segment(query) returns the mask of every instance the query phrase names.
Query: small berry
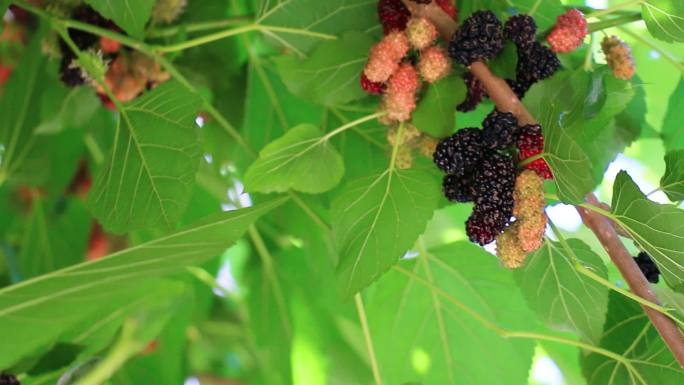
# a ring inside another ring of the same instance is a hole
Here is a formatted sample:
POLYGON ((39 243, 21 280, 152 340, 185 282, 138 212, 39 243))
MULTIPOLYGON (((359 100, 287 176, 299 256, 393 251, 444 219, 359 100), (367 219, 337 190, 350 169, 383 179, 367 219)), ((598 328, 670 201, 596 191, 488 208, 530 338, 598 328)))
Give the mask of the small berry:
POLYGON ((509 222, 510 218, 505 215, 507 214, 497 211, 478 211, 476 208, 466 222, 466 233, 468 236, 470 241, 479 244, 483 246, 494 241, 499 234, 505 229, 509 222))
POLYGON ((468 202, 472 201, 472 178, 466 176, 462 177, 454 175, 445 175, 442 186, 444 195, 448 200, 456 202, 468 202))
POLYGON ((418 147, 419 151, 423 156, 431 158, 436 150, 438 142, 435 138, 425 135, 423 135, 420 140, 418 147))
POLYGON ((459 111, 466 112, 473 111, 479 104, 483 99, 483 98, 487 96, 486 91, 483 85, 472 73, 468 71, 463 74, 463 78, 466 85, 467 89, 466 99, 455 108, 459 111))
POLYGON ((513 214, 516 218, 518 226, 518 236, 521 247, 524 251, 529 253, 538 249, 542 244, 547 218, 544 212, 545 201, 544 196, 543 179, 533 171, 529 170, 525 170, 517 177, 515 182, 514 201, 515 201, 513 214))
POLYGON ((553 52, 559 52, 563 53, 572 52, 580 46, 588 32, 587 23, 583 13, 576 9, 572 9, 557 17, 556 25, 547 38, 553 52))
POLYGON ((2 373, 1 375, 0 373, 0 385, 21 385, 20 381, 16 378, 16 376, 10 374, 6 374, 2 373))
POLYGON ((399 68, 390 78, 384 100, 388 117, 392 120, 401 122, 410 120, 411 114, 416 106, 416 92, 420 82, 418 74, 415 68, 410 64, 402 64, 399 68))
POLYGON ((519 224, 516 222, 504 230, 503 233, 496 237, 496 252, 497 256, 504 266, 505 267, 511 269, 522 267, 528 253, 521 246, 518 235, 518 228, 519 224))
POLYGON ((83 76, 82 70, 77 64, 75 55, 71 54, 64 54, 61 60, 60 65, 60 79, 66 86, 71 87, 76 87, 84 84, 86 80, 83 76))
POLYGON ((658 267, 647 252, 640 252, 637 257, 633 257, 635 261, 646 278, 649 282, 655 284, 659 282, 659 276, 660 272, 658 267))
POLYGON ((418 18, 413 18, 407 23, 406 33, 411 44, 415 49, 422 50, 433 44, 439 34, 434 24, 427 19, 422 17, 418 18))
POLYGON ((157 0, 156 4, 152 12, 152 18, 155 22, 170 23, 177 19, 183 12, 187 4, 187 0, 157 0))
MULTIPOLYGON (((517 145, 519 152, 519 160, 521 161, 544 152, 544 139, 542 133, 542 129, 540 125, 525 125, 520 131, 517 141, 517 145)), ((552 173, 548 165, 544 159, 540 158, 533 161, 525 166, 526 169, 533 170, 537 172, 542 177, 546 179, 553 179, 552 173)))
POLYGON ((519 130, 517 118, 511 112, 502 112, 496 109, 495 109, 483 120, 483 142, 485 147, 492 150, 503 150, 513 145, 516 141, 519 130))
POLYGON ((380 0, 378 3, 378 14, 380 22, 386 35, 392 32, 398 31, 402 31, 405 29, 408 22, 411 17, 411 14, 407 7, 403 4, 401 0, 380 0))
POLYGON ((433 83, 447 76, 451 70, 451 63, 448 56, 442 48, 438 46, 434 46, 426 49, 421 52, 419 64, 419 70, 423 79, 429 83, 433 83))
POLYGON ((449 55, 462 65, 467 66, 478 60, 485 61, 495 57, 503 50, 503 35, 501 23, 494 13, 490 11, 477 11, 470 16, 453 36, 449 46, 449 55))
POLYGON ((542 246, 543 242, 547 219, 546 215, 542 212, 541 214, 529 217, 522 221, 520 221, 520 226, 518 230, 518 236, 521 247, 525 252, 533 252, 537 250, 542 246))
POLYGON ((370 94, 383 94, 387 86, 383 83, 370 81, 366 75, 362 71, 360 78, 360 83, 363 90, 370 94))
POLYGON ((601 43, 602 49, 605 55, 608 66, 612 69, 614 76, 623 80, 629 80, 635 75, 635 64, 630 47, 616 36, 609 37, 605 37, 601 43))
POLYGON ((121 44, 117 41, 116 40, 105 37, 101 37, 99 43, 99 45, 103 53, 107 54, 111 54, 115 53, 119 51, 121 47, 121 44))
POLYGON ((526 14, 519 14, 511 17, 507 20, 504 26, 504 36, 515 44, 520 47, 525 47, 537 40, 536 39, 537 26, 534 19, 530 16, 526 14))
POLYGON ((560 68, 561 64, 556 54, 538 42, 533 42, 525 49, 518 49, 517 76, 517 80, 528 84, 532 84, 536 82, 547 78, 551 76, 560 68))
POLYGON ((443 171, 460 177, 472 174, 481 162, 483 150, 481 132, 478 128, 463 128, 451 136, 444 139, 439 142, 434 153, 433 158, 434 163, 443 171))
POLYGON ((363 72, 371 82, 378 82, 383 83, 387 81, 397 69, 402 58, 407 54, 410 47, 407 36, 401 32, 395 32, 387 35, 377 44, 371 49, 368 62, 363 72))
POLYGON ((454 20, 457 20, 458 16, 458 11, 454 4, 453 5, 453 0, 435 0, 435 3, 449 16, 454 20))

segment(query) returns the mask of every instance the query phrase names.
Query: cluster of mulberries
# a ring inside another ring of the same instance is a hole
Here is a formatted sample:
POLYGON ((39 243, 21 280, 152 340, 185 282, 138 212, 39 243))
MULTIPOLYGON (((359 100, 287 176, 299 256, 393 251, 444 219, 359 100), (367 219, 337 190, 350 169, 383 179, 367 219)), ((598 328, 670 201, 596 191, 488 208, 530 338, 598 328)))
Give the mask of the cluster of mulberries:
POLYGON ((385 1, 378 2, 378 12, 385 34, 381 41, 370 49, 368 61, 360 77, 361 88, 371 94, 383 94, 381 109, 387 113, 380 122, 390 125, 399 122, 409 121, 416 106, 417 96, 420 90, 422 81, 433 83, 447 76, 451 69, 451 63, 444 49, 437 44, 438 34, 436 26, 426 18, 412 16, 402 1, 385 1))
POLYGON ((0 374, 0 385, 21 385, 20 381, 16 378, 16 376, 9 374, 0 374))
POLYGON ((587 23, 584 14, 580 11, 576 9, 572 9, 557 17, 557 21, 553 29, 546 39, 554 52, 565 53, 571 52, 581 46, 584 39, 588 32, 587 23))
MULTIPOLYGON (((554 74, 560 67, 560 62, 554 53, 536 40, 537 27, 533 18, 525 14, 520 14, 510 17, 503 26, 496 16, 490 11, 478 11, 466 20, 462 28, 453 36, 449 50, 450 55, 462 65, 467 66, 478 60, 485 61, 493 58, 499 54, 503 48, 504 37, 515 44, 518 58, 516 69, 516 78, 505 80, 520 99, 521 99, 533 84, 554 74)), ((474 110, 486 94, 481 84, 467 73, 464 77, 468 91, 465 100, 457 106, 457 111, 466 112, 474 110)))
POLYGON ((629 80, 635 75, 635 64, 630 47, 616 36, 608 36, 603 39, 601 46, 605 55, 608 66, 610 67, 615 77, 624 80, 629 80))
MULTIPOLYGON (((124 49, 118 41, 104 37, 100 38, 95 35, 80 30, 70 29, 69 35, 78 49, 89 55, 93 55, 103 66, 105 83, 117 100, 121 102, 130 101, 148 89, 170 78, 169 74, 163 71, 158 63, 135 51, 124 49)), ((61 54, 60 77, 63 83, 68 86, 74 87, 89 83, 95 87, 105 106, 113 110, 114 106, 102 86, 90 80, 85 70, 81 67, 75 54, 65 41, 59 40, 59 49, 61 54)), ((123 33, 112 21, 105 19, 93 9, 86 5, 75 7, 70 13, 70 17, 81 22, 123 33)), ((159 21, 170 18, 170 10, 175 8, 177 13, 183 7, 184 1, 172 0, 157 3, 156 11, 163 18, 159 21)))
POLYGON ((646 278, 649 282, 655 284, 659 282, 659 278, 660 272, 657 266, 648 253, 644 252, 640 252, 637 257, 633 257, 635 261, 646 278))
POLYGON ((471 241, 483 245, 491 243, 507 228, 513 216, 526 219, 514 229, 526 254, 537 248, 535 241, 542 238, 538 230, 546 224, 543 214, 543 192, 532 199, 530 191, 541 192, 542 178, 551 178, 551 173, 543 159, 538 159, 525 166, 535 172, 524 170, 516 183, 516 169, 514 159, 511 155, 518 148, 518 159, 527 159, 534 148, 535 156, 543 151, 543 140, 540 126, 519 126, 517 120, 513 114, 494 109, 484 120, 482 124, 483 128, 463 128, 451 136, 443 139, 438 143, 433 156, 433 161, 446 175, 443 180, 443 194, 452 202, 474 202, 474 209, 466 224, 466 231, 471 241), (542 207, 535 211, 529 207, 542 207), (514 191, 519 197, 514 200, 514 191))

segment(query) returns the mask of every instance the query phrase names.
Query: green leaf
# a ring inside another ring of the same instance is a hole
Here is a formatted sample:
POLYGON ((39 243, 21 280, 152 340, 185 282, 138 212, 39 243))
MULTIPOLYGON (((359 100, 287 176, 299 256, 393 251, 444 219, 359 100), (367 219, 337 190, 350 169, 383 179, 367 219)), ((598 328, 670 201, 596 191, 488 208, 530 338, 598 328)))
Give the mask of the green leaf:
POLYGON ((665 159, 666 168, 665 173, 661 179, 660 184, 661 188, 667 195, 670 200, 674 202, 679 202, 684 200, 684 149, 672 151, 666 154, 665 159))
POLYGON ((333 38, 342 34, 347 31, 360 31, 367 32, 372 29, 379 31, 380 27, 377 20, 377 4, 371 1, 363 0, 343 0, 331 1, 309 0, 300 0, 294 1, 289 0, 277 2, 262 1, 256 22, 267 28, 264 32, 276 42, 291 50, 301 56, 305 56, 316 44, 327 38, 333 38), (275 27, 281 30, 268 30, 268 27, 275 27))
POLYGON ((0 184, 11 177, 26 156, 27 149, 30 145, 34 129, 38 125, 40 118, 39 114, 35 113, 35 108, 40 107, 40 95, 45 89, 45 78, 44 73, 45 57, 40 50, 40 43, 43 35, 39 33, 34 37, 25 51, 22 58, 4 86, 3 96, 0 100, 0 184))
POLYGON ((145 25, 150 17, 155 0, 84 0, 103 16, 114 21, 120 27, 126 32, 136 38, 142 39, 144 34, 145 25))
POLYGON ((9 367, 34 351, 52 343, 65 333, 85 321, 98 319, 124 305, 154 287, 154 277, 177 272, 187 266, 200 263, 220 253, 239 238, 254 221, 284 201, 280 199, 259 206, 214 215, 175 233, 141 245, 133 247, 92 262, 83 263, 44 275, 0 290, 0 339, 3 343, 3 348, 0 352, 0 367, 9 367))
POLYGON ((317 46, 306 59, 298 59, 293 56, 284 56, 275 59, 279 73, 290 91, 294 94, 320 104, 332 106, 341 105, 366 96, 359 83, 359 79, 368 57, 368 51, 375 41, 369 36, 360 32, 350 32, 345 34, 340 39, 324 42, 317 46))
POLYGON ((615 117, 616 132, 619 139, 627 146, 628 146, 640 137, 644 133, 655 130, 646 120, 646 116, 648 112, 644 83, 637 74, 631 81, 634 97, 623 111, 615 117))
POLYGON ((451 74, 450 76, 430 86, 425 94, 421 99, 416 109, 413 114, 412 123, 421 131, 438 138, 445 137, 453 133, 455 124, 455 106, 465 98, 466 92, 465 84, 458 74, 451 74))
POLYGON ((621 358, 617 359, 593 352, 583 358, 582 366, 589 385, 626 385, 655 384, 675 384, 684 383, 684 373, 643 311, 639 304, 615 292, 610 292, 608 312, 600 347, 616 354, 621 358))
POLYGON ((402 257, 423 231, 437 206, 440 195, 440 187, 433 175, 425 170, 396 170, 392 168, 381 173, 352 181, 342 190, 332 202, 331 213, 333 231, 340 257, 338 268, 338 282, 342 292, 348 295, 354 294, 377 279, 402 257))
POLYGON ((621 171, 617 176, 614 183, 612 205, 614 217, 624 229, 628 231, 638 245, 648 253, 657 264, 667 283, 678 291, 684 290, 684 236, 684 229, 681 225, 684 221, 684 210, 680 209, 673 205, 656 203, 648 200, 631 178, 625 171, 621 171))
POLYGON ((258 159, 250 166, 245 175, 244 182, 247 191, 267 193, 272 192, 282 192, 292 189, 308 193, 319 193, 327 191, 339 183, 344 173, 344 164, 341 156, 330 143, 328 136, 321 136, 318 128, 309 124, 303 124, 291 129, 282 137, 269 144, 261 151, 258 159))
POLYGON ((677 86, 671 95, 669 101, 666 114, 663 121, 662 128, 662 133, 663 143, 668 151, 676 149, 684 149, 684 75, 680 80, 677 86))
POLYGON ((388 384, 403 384, 409 381, 418 381, 426 385, 460 384, 469 385, 526 385, 533 351, 533 344, 530 340, 507 339, 500 336, 491 328, 484 326, 489 323, 515 329, 529 329, 532 317, 509 271, 501 268, 496 259, 481 248, 467 242, 459 242, 443 246, 431 252, 422 253, 417 259, 400 262, 397 267, 380 279, 369 291, 369 298, 366 304, 369 326, 383 381, 388 384), (485 322, 473 316, 472 311, 478 314, 485 322))
POLYGON ((508 2, 522 13, 533 14, 535 20, 538 26, 539 31, 544 31, 552 27, 555 25, 557 17, 565 12, 563 5, 560 0, 546 0, 542 1, 538 0, 512 0, 508 2))
POLYGON ((32 201, 32 212, 24 229, 21 247, 20 260, 22 279, 32 278, 85 260, 86 248, 90 231, 91 219, 80 201, 72 200, 66 202, 67 206, 66 211, 57 218, 52 218, 51 214, 42 199, 38 198, 32 201))
POLYGON ((183 86, 176 82, 167 82, 124 107, 118 122, 113 150, 107 164, 97 177, 90 193, 88 202, 94 215, 107 230, 118 233, 141 229, 156 228, 173 229, 183 212, 190 197, 195 175, 199 165, 200 147, 198 130, 194 124, 200 101, 196 95, 187 92, 183 86))
MULTIPOLYGON (((514 276, 532 309, 552 328, 576 333, 585 340, 597 343, 600 339, 608 301, 608 290, 602 285, 580 274, 575 268, 572 257, 561 244, 547 240, 540 250, 529 256, 524 268, 516 270, 514 276)), ((580 263, 602 277, 607 279, 607 270, 601 258, 593 252, 589 246, 577 239, 569 239, 568 244, 580 263)))
POLYGON ((617 130, 614 121, 615 116, 622 112, 635 95, 630 83, 614 78, 607 66, 602 66, 590 74, 581 69, 570 73, 560 73, 544 85, 536 101, 539 105, 534 107, 540 112, 545 138, 546 159, 553 171, 561 199, 567 203, 577 203, 600 182, 608 165, 627 144, 628 136, 617 130))
POLYGON ((90 88, 86 87, 77 87, 69 90, 64 87, 52 87, 47 88, 43 96, 43 108, 48 110, 43 112, 44 119, 34 132, 37 134, 53 134, 61 132, 68 128, 79 128, 87 123, 101 106, 101 102, 90 88))
POLYGON ((684 3, 678 0, 645 0, 642 4, 642 16, 651 35, 660 40, 668 42, 680 42, 684 41, 684 3))

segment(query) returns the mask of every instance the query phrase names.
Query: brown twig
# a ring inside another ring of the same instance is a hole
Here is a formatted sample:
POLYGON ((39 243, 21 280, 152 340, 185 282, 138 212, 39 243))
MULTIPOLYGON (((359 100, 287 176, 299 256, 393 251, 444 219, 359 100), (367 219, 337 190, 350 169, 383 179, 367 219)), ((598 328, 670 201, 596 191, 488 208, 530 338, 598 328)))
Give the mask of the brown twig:
MULTIPOLYGON (((641 271, 634 261, 631 255, 619 238, 615 228, 610 220, 593 211, 578 206, 577 208, 586 226, 590 228, 601 243, 629 286, 632 292, 653 303, 661 304, 641 271)), ((521 124, 537 124, 536 120, 523 105, 505 81, 492 73, 485 63, 475 62, 470 67, 471 72, 483 85, 488 95, 499 110, 513 113, 521 124)), ((679 363, 680 367, 684 368, 684 336, 671 319, 654 309, 642 306, 645 312, 679 363)), ((435 24, 445 40, 449 41, 452 35, 457 29, 457 24, 439 9, 439 13, 447 18, 434 16, 434 3, 422 6, 407 0, 402 0, 413 14, 429 18, 435 24)), ((589 194, 586 199, 588 203, 599 206, 601 205, 593 194, 589 194)))

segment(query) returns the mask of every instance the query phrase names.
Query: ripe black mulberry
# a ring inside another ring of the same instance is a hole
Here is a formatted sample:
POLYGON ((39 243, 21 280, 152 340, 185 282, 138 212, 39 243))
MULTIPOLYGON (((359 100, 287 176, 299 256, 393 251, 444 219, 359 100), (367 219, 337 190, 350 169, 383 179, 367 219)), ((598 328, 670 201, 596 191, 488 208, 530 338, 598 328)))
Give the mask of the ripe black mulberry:
POLYGON ((439 142, 433 156, 434 163, 443 171, 460 177, 471 174, 478 166, 482 158, 483 149, 482 145, 481 130, 474 128, 463 128, 450 137, 444 139, 439 142))
POLYGON ((487 94, 485 89, 482 83, 470 72, 463 73, 463 78, 467 88, 467 92, 465 100, 456 107, 457 110, 461 112, 466 112, 473 111, 481 102, 487 94))
POLYGON ((646 278, 649 282, 655 284, 659 282, 659 278, 660 272, 657 266, 648 253, 644 252, 640 252, 637 257, 633 258, 646 278))
POLYGON ((378 15, 385 34, 395 31, 402 31, 405 29, 408 22, 411 17, 411 14, 407 7, 403 4, 401 0, 380 0, 378 3, 378 15))
POLYGON ((493 150, 504 150, 515 144, 519 130, 517 118, 512 113, 508 112, 501 112, 495 109, 487 116, 483 122, 483 127, 482 140, 486 148, 493 150))
POLYGON ((485 61, 495 57, 503 50, 503 35, 501 23, 494 13, 490 11, 477 11, 469 17, 452 37, 449 47, 449 54, 453 58, 460 64, 468 66, 475 61, 481 60, 485 61))
POLYGON ((472 201, 472 177, 468 176, 459 177, 455 175, 446 175, 443 180, 443 191, 446 198, 451 201, 458 202, 467 202, 472 201))
POLYGON ((0 385, 21 385, 19 380, 13 375, 9 374, 0 374, 0 385))
POLYGON ((560 68, 561 64, 556 54, 546 47, 537 42, 533 42, 527 49, 518 49, 517 80, 531 84, 547 78, 551 76, 560 68))
POLYGON ((536 39, 537 26, 534 19, 530 16, 526 14, 519 14, 511 17, 507 20, 504 26, 504 36, 513 42, 517 47, 526 47, 535 41, 536 39))

